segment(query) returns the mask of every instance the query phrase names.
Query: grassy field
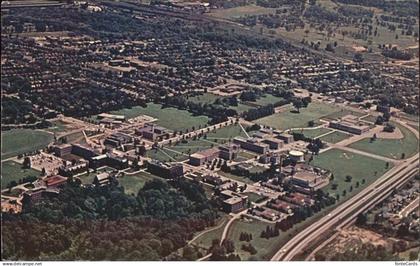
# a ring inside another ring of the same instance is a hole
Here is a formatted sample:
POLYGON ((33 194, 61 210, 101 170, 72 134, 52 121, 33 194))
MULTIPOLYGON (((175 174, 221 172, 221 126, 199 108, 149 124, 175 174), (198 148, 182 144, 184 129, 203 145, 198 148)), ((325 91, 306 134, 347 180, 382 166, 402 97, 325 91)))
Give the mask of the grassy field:
POLYGON ((265 94, 265 95, 261 97, 254 102, 252 102, 261 106, 264 106, 278 102, 284 98, 276 96, 269 94, 265 94))
POLYGON ((241 176, 230 173, 222 172, 224 171, 219 171, 218 174, 227 178, 241 182, 247 184, 253 184, 256 183, 248 178, 241 176))
POLYGON ((315 129, 299 130, 294 130, 291 132, 302 133, 307 137, 310 138, 315 138, 319 136, 327 133, 331 131, 330 129, 326 128, 319 128, 315 129))
POLYGON ((224 9, 218 9, 211 12, 211 15, 217 17, 227 19, 233 19, 238 18, 242 16, 249 15, 275 14, 275 9, 273 8, 267 8, 259 6, 253 5, 247 5, 245 6, 241 6, 232 8, 224 9))
POLYGON ((324 136, 319 139, 322 141, 326 141, 324 142, 332 143, 334 144, 339 142, 352 136, 351 134, 343 133, 345 132, 336 131, 332 133, 324 136))
POLYGON ((29 176, 39 176, 40 172, 33 169, 22 169, 22 165, 13 161, 6 161, 1 163, 1 188, 4 189, 7 185, 9 182, 14 181, 18 182, 19 179, 29 176))
POLYGON ((383 161, 360 155, 342 151, 337 149, 332 149, 314 157, 314 160, 311 164, 325 169, 329 169, 334 175, 334 179, 324 189, 325 192, 329 192, 331 194, 340 194, 340 200, 346 199, 355 194, 368 184, 371 183, 382 175, 387 171, 393 167, 390 164, 388 169, 386 169, 386 163, 383 161), (347 175, 353 176, 351 182, 346 182, 345 179, 347 175), (332 187, 333 182, 339 186, 335 191, 332 187), (342 193, 344 189, 347 191, 345 197, 343 197, 342 193), (356 188, 356 182, 359 182, 359 188, 356 188), (350 192, 350 186, 354 186, 352 192, 350 192), (362 179, 365 179, 365 184, 362 184, 362 179))
POLYGON ((55 133, 63 132, 67 129, 66 127, 66 123, 63 122, 59 120, 56 120, 52 122, 52 126, 47 129, 49 131, 55 133))
POLYGON ((418 141, 415 135, 411 131, 406 128, 402 126, 398 126, 405 137, 401 139, 378 139, 371 143, 369 139, 364 139, 354 143, 348 146, 356 149, 391 158, 397 159, 401 158, 402 153, 405 153, 405 157, 407 158, 415 154, 418 150, 418 141))
POLYGON ((220 239, 224 229, 224 225, 227 223, 229 216, 225 215, 221 217, 219 221, 215 227, 213 227, 214 229, 205 233, 193 241, 191 244, 205 249, 209 249, 211 247, 213 239, 220 239))
POLYGON ((191 129, 194 125, 197 129, 200 125, 204 127, 207 124, 209 120, 207 116, 194 116, 189 112, 185 110, 181 110, 174 108, 166 108, 162 109, 160 104, 148 103, 147 108, 139 107, 134 107, 130 109, 124 109, 110 112, 113 114, 124 115, 128 118, 132 118, 141 115, 146 115, 151 116, 159 120, 155 122, 159 125, 169 129, 178 131, 180 130, 191 129))
POLYGON ((290 112, 295 110, 293 106, 287 106, 283 112, 274 114, 266 117, 255 120, 256 123, 265 125, 276 128, 282 130, 293 128, 299 128, 308 127, 308 122, 313 121, 317 122, 321 118, 332 115, 340 111, 339 107, 337 107, 329 104, 314 102, 310 103, 308 107, 300 109, 300 113, 290 112))
POLYGON ((205 93, 202 95, 190 97, 188 97, 188 100, 197 103, 205 103, 209 104, 214 103, 215 100, 219 98, 223 98, 222 96, 218 96, 214 94, 210 93, 205 93))
POLYGON ((49 143, 53 141, 53 135, 49 133, 43 131, 27 129, 13 129, 1 133, 1 155, 3 159, 15 156, 23 153, 30 152, 46 147, 49 143))
POLYGON ((140 172, 140 173, 132 175, 127 175, 127 174, 122 177, 118 178, 119 184, 123 187, 124 187, 126 195, 127 194, 132 194, 137 195, 138 191, 143 187, 146 182, 152 180, 156 178, 160 179, 160 177, 154 175, 147 172, 140 172))
POLYGON ((248 195, 248 200, 251 202, 257 203, 267 198, 264 196, 262 196, 252 192, 246 192, 248 193, 244 193, 247 197, 248 195))

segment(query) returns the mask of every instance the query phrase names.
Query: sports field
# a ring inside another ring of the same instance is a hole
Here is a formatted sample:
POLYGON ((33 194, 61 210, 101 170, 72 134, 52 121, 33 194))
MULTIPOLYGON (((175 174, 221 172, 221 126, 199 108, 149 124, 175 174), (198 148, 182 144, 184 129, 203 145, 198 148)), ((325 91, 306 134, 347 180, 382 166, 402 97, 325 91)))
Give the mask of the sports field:
POLYGON ((22 165, 16 162, 12 161, 6 161, 1 163, 1 188, 4 189, 11 181, 15 181, 18 182, 20 178, 21 179, 28 176, 39 176, 40 172, 33 169, 22 169, 22 165))
POLYGON ((53 141, 53 134, 48 133, 44 131, 27 129, 13 129, 1 133, 1 155, 3 159, 11 157, 28 152, 31 152, 46 147, 49 143, 53 141))
POLYGON ((209 118, 206 116, 195 116, 191 113, 185 110, 181 110, 171 107, 162 109, 162 105, 152 103, 148 103, 146 108, 140 107, 134 107, 130 109, 124 109, 110 112, 113 114, 124 115, 128 118, 132 118, 141 115, 147 115, 158 119, 157 124, 166 128, 177 131, 181 130, 190 129, 193 127, 197 128, 201 125, 203 127, 209 122, 209 118))
POLYGON ((361 140, 348 146, 360 150, 387 157, 397 159, 401 159, 404 152, 406 158, 410 157, 415 154, 418 150, 418 140, 413 132, 402 126, 398 126, 405 138, 399 139, 377 139, 371 143, 369 138, 361 140))
POLYGON ((386 167, 386 162, 361 155, 343 151, 336 149, 331 149, 314 157, 312 164, 319 167, 330 170, 333 174, 334 178, 324 189, 324 191, 334 195, 339 193, 340 197, 340 200, 346 199, 358 192, 364 187, 378 178, 392 167, 391 163, 387 169, 386 167), (351 182, 346 182, 345 180, 347 175, 352 177, 351 182), (333 189, 332 186, 334 183, 338 185, 337 189, 333 189), (343 197, 342 191, 346 189, 346 196, 343 197), (359 182, 359 188, 355 187, 357 182, 359 182), (361 184, 363 179, 365 179, 365 184, 361 184), (354 187, 350 193, 350 186, 354 187))
POLYGON ((340 108, 332 105, 323 103, 314 102, 309 104, 308 108, 301 108, 299 113, 294 112, 295 108, 289 104, 283 111, 254 121, 257 123, 283 130, 294 128, 303 128, 308 127, 308 121, 314 121, 316 125, 320 118, 327 117, 333 117, 335 113, 342 113, 340 108))

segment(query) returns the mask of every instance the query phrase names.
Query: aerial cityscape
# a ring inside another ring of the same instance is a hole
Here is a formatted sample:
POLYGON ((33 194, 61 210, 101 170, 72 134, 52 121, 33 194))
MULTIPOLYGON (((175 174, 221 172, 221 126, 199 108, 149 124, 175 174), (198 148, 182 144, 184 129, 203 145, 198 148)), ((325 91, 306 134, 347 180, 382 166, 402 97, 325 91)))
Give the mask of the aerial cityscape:
POLYGON ((419 0, 87 0, 11 0, 1 2, 1 261, 121 261, 241 261, 362 261, 420 261, 419 86, 419 0))

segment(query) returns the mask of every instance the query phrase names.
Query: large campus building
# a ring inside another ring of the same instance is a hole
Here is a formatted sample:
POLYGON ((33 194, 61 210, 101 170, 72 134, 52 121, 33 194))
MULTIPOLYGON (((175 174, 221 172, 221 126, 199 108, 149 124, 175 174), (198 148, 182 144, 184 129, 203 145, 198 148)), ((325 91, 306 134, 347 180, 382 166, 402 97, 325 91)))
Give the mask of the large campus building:
POLYGON ((354 134, 360 135, 364 133, 369 131, 370 127, 367 125, 358 121, 356 116, 351 115, 347 115, 338 120, 332 121, 329 123, 329 127, 336 129, 337 129, 348 132, 354 134))
POLYGON ((136 134, 139 135, 148 140, 153 141, 160 139, 164 139, 169 137, 171 132, 171 131, 163 127, 155 125, 156 124, 151 123, 147 123, 141 128, 136 130, 136 134))
POLYGON ((241 137, 235 137, 233 140, 234 143, 237 144, 243 149, 247 150, 261 154, 263 154, 269 151, 269 144, 263 143, 262 143, 260 139, 254 138, 245 139, 241 137))
POLYGON ((148 171, 153 174, 164 178, 170 179, 182 176, 183 174, 183 165, 179 163, 166 163, 155 160, 152 160, 148 162, 147 167, 148 171))

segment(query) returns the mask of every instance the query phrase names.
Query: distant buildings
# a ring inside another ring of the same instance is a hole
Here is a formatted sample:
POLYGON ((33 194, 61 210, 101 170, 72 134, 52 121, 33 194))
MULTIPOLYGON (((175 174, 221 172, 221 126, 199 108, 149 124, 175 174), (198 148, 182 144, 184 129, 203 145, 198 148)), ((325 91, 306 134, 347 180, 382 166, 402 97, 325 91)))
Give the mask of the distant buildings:
POLYGON ((148 162, 147 167, 148 171, 152 174, 168 179, 171 179, 179 177, 183 175, 183 165, 179 163, 166 163, 154 160, 148 162))

